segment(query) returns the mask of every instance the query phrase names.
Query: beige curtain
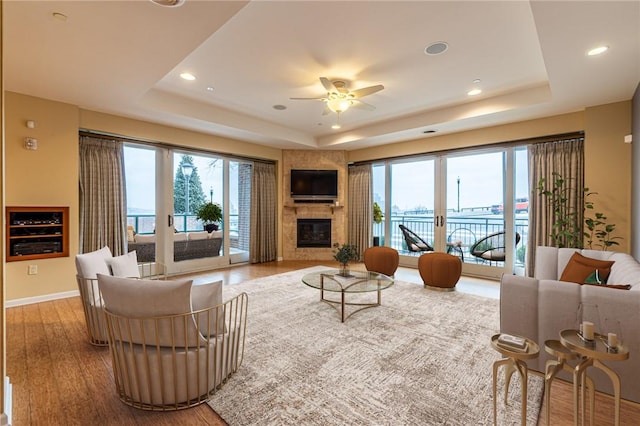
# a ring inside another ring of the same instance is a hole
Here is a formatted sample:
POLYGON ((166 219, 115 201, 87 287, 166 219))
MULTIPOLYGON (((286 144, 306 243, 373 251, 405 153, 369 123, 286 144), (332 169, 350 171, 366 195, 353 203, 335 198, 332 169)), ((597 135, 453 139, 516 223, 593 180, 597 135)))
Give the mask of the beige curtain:
POLYGON ((555 244, 550 235, 554 221, 551 205, 547 202, 547 198, 538 194, 537 185, 543 177, 547 181, 546 186, 549 190, 555 179, 554 173, 559 173, 567 182, 568 194, 570 208, 577 212, 576 223, 582 226, 584 222, 584 195, 583 191, 584 185, 584 136, 577 136, 554 141, 530 145, 528 149, 529 173, 529 184, 531 189, 527 254, 527 274, 533 277, 534 271, 535 247, 540 246, 550 246, 555 244))
POLYGON ((277 260, 277 241, 276 237, 277 225, 277 196, 276 173, 275 164, 271 164, 256 162, 253 165, 252 175, 251 198, 251 226, 250 255, 251 263, 259 263, 277 260))
POLYGON ((114 255, 120 255, 125 253, 126 236, 126 209, 124 167, 123 158, 123 146, 122 142, 107 139, 85 136, 80 136, 80 168, 79 172, 80 200, 80 253, 87 253, 108 246, 114 255))
POLYGON ((364 252, 372 243, 373 204, 372 189, 372 166, 370 164, 349 167, 348 186, 348 238, 349 244, 355 245, 362 261, 364 252))

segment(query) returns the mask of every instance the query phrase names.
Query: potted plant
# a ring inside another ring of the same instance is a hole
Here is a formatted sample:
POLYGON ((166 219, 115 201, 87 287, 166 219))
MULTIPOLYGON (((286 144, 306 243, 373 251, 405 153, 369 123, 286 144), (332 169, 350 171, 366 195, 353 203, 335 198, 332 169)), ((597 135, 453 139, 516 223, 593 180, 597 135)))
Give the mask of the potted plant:
POLYGON ((349 276, 348 265, 349 261, 355 260, 359 260, 359 256, 356 245, 344 244, 341 247, 339 243, 336 243, 333 245, 334 249, 334 259, 341 264, 341 270, 339 275, 347 277, 349 276))
MULTIPOLYGON (((379 224, 381 223, 384 217, 384 215, 381 208, 377 202, 373 202, 373 219, 374 223, 379 224)), ((380 244, 380 237, 378 236, 374 236, 373 239, 373 245, 375 246, 379 246, 380 244)))
POLYGON ((196 216, 199 220, 203 222, 205 230, 210 233, 219 229, 218 223, 222 218, 222 210, 219 204, 210 202, 208 202, 198 207, 196 211, 196 216))

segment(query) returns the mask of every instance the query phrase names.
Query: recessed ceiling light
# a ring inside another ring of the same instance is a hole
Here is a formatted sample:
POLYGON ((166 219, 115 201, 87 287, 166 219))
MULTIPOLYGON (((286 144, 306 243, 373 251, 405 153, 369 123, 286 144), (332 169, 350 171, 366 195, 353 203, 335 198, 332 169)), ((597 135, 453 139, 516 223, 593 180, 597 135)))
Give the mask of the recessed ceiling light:
POLYGON ((209 86, 205 89, 210 92, 214 91, 214 88, 211 86, 209 86))
POLYGON ((595 48, 588 51, 587 54, 589 56, 593 56, 601 54, 607 51, 608 50, 608 46, 602 46, 595 48))
POLYGON ((161 6, 168 7, 178 7, 184 4, 185 0, 149 0, 153 3, 161 6))
POLYGON ((196 77, 192 74, 188 72, 184 72, 180 74, 180 77, 185 80, 191 81, 196 80, 196 77))
POLYGON ((471 96, 479 95, 483 91, 480 89, 475 88, 477 89, 473 89, 467 92, 468 95, 471 96))
POLYGON ((445 42, 435 42, 437 43, 433 43, 425 48, 425 53, 428 55, 438 55, 445 52, 448 48, 448 44, 445 42))
POLYGON ((288 108, 284 105, 276 104, 277 105, 273 105, 273 108, 277 110, 284 110, 288 108))

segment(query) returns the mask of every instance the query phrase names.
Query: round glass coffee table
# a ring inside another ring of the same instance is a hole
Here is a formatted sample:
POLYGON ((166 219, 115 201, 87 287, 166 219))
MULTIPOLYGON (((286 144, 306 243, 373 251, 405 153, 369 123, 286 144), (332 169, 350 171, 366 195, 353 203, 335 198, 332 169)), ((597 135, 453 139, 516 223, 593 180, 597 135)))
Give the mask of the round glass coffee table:
POLYGON ((332 269, 308 274, 302 277, 302 282, 307 285, 320 290, 320 300, 330 305, 339 312, 342 323, 352 315, 364 309, 381 305, 381 291, 390 287, 394 282, 392 278, 380 273, 365 271, 350 271, 349 276, 344 276, 340 275, 340 270, 336 269, 332 269), (377 292, 377 301, 369 303, 355 302, 347 302, 345 298, 347 294, 364 293, 369 292, 377 292), (340 300, 333 300, 325 298, 325 292, 340 294, 340 300), (356 308, 347 315, 345 311, 345 306, 355 306, 356 308))

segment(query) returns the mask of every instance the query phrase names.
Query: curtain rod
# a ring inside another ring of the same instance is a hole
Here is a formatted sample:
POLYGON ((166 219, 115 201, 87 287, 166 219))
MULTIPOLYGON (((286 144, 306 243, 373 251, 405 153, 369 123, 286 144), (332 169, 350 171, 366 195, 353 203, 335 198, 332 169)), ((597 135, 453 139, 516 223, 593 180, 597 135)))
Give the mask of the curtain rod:
POLYGON ((237 155, 232 155, 202 148, 193 148, 145 139, 137 139, 130 137, 103 132, 99 132, 80 128, 79 135, 84 136, 98 138, 104 138, 119 142, 132 143, 174 150, 181 150, 195 153, 204 152, 208 154, 213 154, 225 158, 235 160, 241 160, 255 162, 259 162, 267 164, 275 164, 276 160, 270 160, 248 157, 237 155))
POLYGON ((399 160, 419 157, 434 154, 459 153, 465 151, 472 151, 487 148, 504 147, 536 144, 552 142, 560 140, 584 137, 584 131, 579 131, 573 132, 538 137, 515 140, 461 148, 453 149, 445 149, 391 157, 386 157, 350 163, 348 164, 354 166, 392 160, 399 160))

